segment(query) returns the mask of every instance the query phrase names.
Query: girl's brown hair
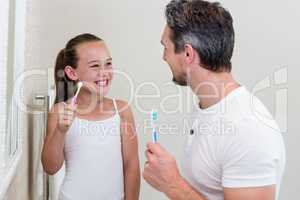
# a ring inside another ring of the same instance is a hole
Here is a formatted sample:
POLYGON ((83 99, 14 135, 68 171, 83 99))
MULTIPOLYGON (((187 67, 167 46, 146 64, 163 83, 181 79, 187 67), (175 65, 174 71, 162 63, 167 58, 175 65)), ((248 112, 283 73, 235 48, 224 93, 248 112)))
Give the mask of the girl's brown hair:
POLYGON ((64 70, 66 66, 70 66, 75 69, 77 68, 78 59, 79 59, 76 49, 79 45, 88 42, 99 41, 103 41, 102 39, 94 35, 87 33, 85 33, 77 36, 68 41, 65 48, 60 51, 56 59, 55 69, 54 72, 55 80, 56 92, 55 103, 66 101, 73 96, 76 89, 76 81, 70 80, 66 74, 65 74, 64 70))

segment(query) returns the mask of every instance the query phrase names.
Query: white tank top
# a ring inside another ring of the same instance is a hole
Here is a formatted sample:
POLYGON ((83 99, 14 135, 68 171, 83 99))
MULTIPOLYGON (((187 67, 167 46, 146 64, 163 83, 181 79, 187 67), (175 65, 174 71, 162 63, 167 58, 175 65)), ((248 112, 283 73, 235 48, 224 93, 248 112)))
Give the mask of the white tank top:
POLYGON ((115 111, 115 115, 107 119, 99 121, 91 121, 78 118, 75 118, 66 136, 64 149, 66 172, 63 183, 60 190, 59 200, 81 200, 85 199, 90 200, 120 200, 124 199, 124 184, 121 137, 120 130, 120 118, 115 99, 113 100, 115 111))

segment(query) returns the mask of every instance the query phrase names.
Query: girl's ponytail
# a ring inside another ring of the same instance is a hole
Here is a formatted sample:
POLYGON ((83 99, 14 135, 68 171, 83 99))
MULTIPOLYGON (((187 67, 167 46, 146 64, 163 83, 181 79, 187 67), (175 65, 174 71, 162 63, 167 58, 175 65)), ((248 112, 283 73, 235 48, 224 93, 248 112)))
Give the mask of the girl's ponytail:
POLYGON ((73 96, 76 89, 76 81, 70 80, 66 74, 65 74, 64 70, 66 66, 70 66, 75 69, 77 68, 78 58, 76 47, 81 44, 86 42, 101 41, 103 40, 94 35, 87 33, 86 34, 82 34, 75 37, 68 42, 65 48, 60 51, 56 59, 54 74, 56 88, 56 92, 55 103, 60 103, 58 102, 66 101, 72 97, 73 96))

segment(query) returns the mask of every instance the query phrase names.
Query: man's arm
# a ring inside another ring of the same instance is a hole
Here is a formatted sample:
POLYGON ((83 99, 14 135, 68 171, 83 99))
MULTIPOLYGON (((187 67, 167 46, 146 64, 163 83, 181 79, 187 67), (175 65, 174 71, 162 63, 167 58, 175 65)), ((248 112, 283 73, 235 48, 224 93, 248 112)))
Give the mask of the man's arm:
POLYGON ((275 200, 276 192, 276 187, 275 185, 272 185, 268 186, 257 187, 241 188, 224 188, 224 199, 227 200, 275 200))
MULTIPOLYGON (((146 154, 147 160, 144 167, 143 177, 151 186, 160 191, 166 194, 167 197, 172 200, 213 200, 211 199, 207 199, 199 192, 190 185, 188 183, 180 174, 175 160, 166 150, 157 143, 148 143, 147 148, 146 154)), ((276 190, 275 184, 268 186, 257 187, 239 188, 224 188, 224 200, 275 200, 276 190)))
POLYGON ((172 200, 207 200, 198 192, 194 189, 184 180, 180 174, 174 157, 169 154, 164 148, 157 143, 148 143, 147 148, 146 154, 147 160, 144 167, 143 177, 151 186, 160 191, 166 194, 167 197, 172 200))
MULTIPOLYGON (((224 188, 224 200, 275 200, 276 192, 276 188, 275 184, 270 186, 257 187, 241 188, 224 188)), ((166 194, 169 198, 171 200, 208 200, 205 198, 198 192, 193 188, 183 179, 181 179, 176 183, 176 187, 174 187, 166 194)))
POLYGON ((170 188, 170 189, 166 194, 167 197, 171 200, 208 200, 205 198, 191 186, 189 185, 187 181, 182 178, 175 183, 174 182, 174 186, 170 188))

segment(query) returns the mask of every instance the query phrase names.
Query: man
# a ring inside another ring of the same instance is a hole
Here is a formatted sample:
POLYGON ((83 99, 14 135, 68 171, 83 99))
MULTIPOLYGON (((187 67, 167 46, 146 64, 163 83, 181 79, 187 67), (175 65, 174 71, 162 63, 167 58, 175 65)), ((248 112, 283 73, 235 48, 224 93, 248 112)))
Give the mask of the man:
POLYGON ((273 200, 277 198, 285 163, 285 150, 282 138, 277 125, 263 104, 255 97, 249 93, 247 89, 236 82, 231 74, 231 60, 234 44, 234 36, 233 21, 230 13, 217 3, 212 3, 200 0, 173 0, 166 6, 166 15, 167 23, 162 36, 161 42, 165 49, 163 58, 169 65, 173 74, 173 81, 182 86, 189 86, 199 99, 199 107, 195 112, 192 127, 186 143, 182 166, 184 177, 179 171, 175 160, 159 143, 148 143, 146 154, 147 160, 144 167, 143 178, 156 189, 166 194, 169 199, 177 200, 273 200))

